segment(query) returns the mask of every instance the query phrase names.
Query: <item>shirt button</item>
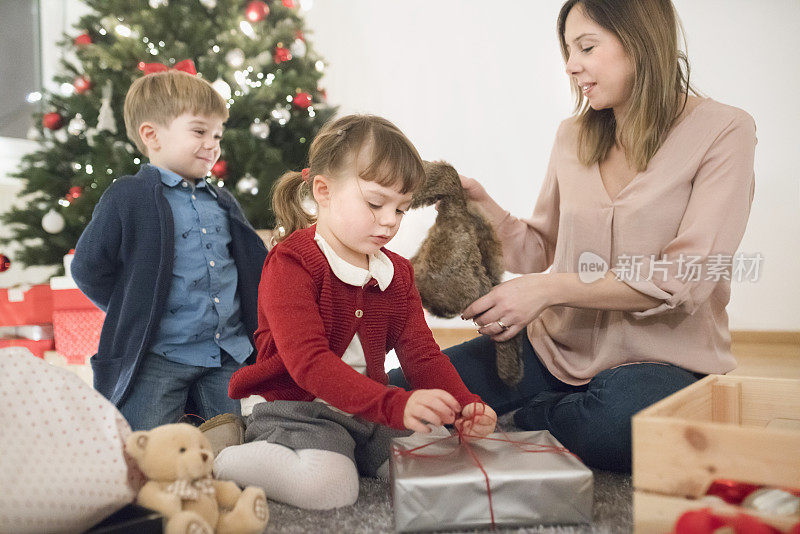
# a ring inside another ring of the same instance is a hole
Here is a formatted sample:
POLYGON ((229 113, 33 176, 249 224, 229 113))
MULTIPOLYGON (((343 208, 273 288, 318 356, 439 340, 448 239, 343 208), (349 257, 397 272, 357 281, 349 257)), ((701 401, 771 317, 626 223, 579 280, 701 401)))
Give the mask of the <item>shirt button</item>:
POLYGON ((206 228, 202 228, 202 233, 204 234, 208 233, 207 232, 206 228))
POLYGON ((188 188, 188 185, 184 180, 182 183, 182 187, 186 188, 187 186, 188 188))
POLYGON ((355 316, 358 318, 360 318, 363 316, 363 312, 361 309, 357 309, 355 312, 355 316))
POLYGON ((215 266, 215 263, 212 259, 209 263, 210 266, 213 267, 215 266))
POLYGON ((221 300, 217 297, 215 297, 214 300, 215 303, 219 303, 220 301, 221 300))
POLYGON ((206 243, 206 248, 209 249, 211 248, 211 244, 209 242, 207 245, 206 243))
POLYGON ((219 339, 220 337, 220 333, 216 333, 215 336, 216 339, 219 339))
POLYGON ((196 198, 196 197, 193 193, 192 198, 194 201, 196 198))

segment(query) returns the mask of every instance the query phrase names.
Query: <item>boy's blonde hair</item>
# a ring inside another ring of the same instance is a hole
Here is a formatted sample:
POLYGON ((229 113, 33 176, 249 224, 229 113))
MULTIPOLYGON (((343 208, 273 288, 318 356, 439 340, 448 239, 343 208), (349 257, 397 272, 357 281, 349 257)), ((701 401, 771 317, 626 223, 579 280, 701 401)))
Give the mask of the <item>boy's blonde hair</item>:
POLYGON ((223 121, 228 119, 229 113, 224 99, 207 81, 185 72, 173 70, 146 75, 134 81, 127 93, 124 105, 124 120, 128 138, 132 141, 143 154, 147 155, 147 150, 139 135, 139 127, 144 122, 152 122, 162 125, 167 125, 178 116, 188 113, 212 117, 221 117, 223 121))
POLYGON ((412 193, 424 183, 426 177, 421 158, 416 149, 397 126, 385 119, 374 115, 349 115, 327 122, 311 144, 309 152, 309 166, 307 180, 301 172, 293 171, 284 174, 275 184, 273 190, 272 205, 278 227, 283 227, 283 232, 275 238, 279 242, 296 230, 306 227, 315 222, 317 218, 304 209, 304 199, 311 199, 311 180, 318 174, 335 176, 355 164, 362 149, 369 149, 369 163, 363 168, 355 168, 358 177, 387 187, 398 186, 402 194, 412 193))

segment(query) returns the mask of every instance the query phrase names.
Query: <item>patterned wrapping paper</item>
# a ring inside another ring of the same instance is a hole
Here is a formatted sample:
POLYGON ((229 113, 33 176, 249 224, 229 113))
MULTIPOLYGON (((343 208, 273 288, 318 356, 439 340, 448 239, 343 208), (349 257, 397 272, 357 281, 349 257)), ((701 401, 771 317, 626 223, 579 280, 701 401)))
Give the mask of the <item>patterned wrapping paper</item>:
POLYGON ((592 521, 593 473, 574 455, 552 449, 563 447, 547 430, 491 434, 488 438, 470 441, 469 445, 486 474, 478 466, 475 459, 455 435, 449 438, 418 434, 393 440, 391 460, 392 485, 395 529, 399 532, 463 529, 491 526, 493 511, 495 525, 510 526, 588 523, 592 521), (487 485, 487 476, 491 493, 491 509, 487 485))
POLYGON ((115 407, 99 393, 70 372, 50 365, 20 348, 9 348, 0 351, 0 426, 0 532, 27 533, 58 532, 81 532, 134 500, 143 480, 139 471, 129 464, 124 453, 124 441, 131 432, 129 425, 115 407))
POLYGON ((101 331, 105 315, 100 309, 95 308, 90 310, 62 310, 53 312, 53 321, 55 340, 55 350, 65 358, 69 364, 85 364, 89 358, 97 352, 101 331))

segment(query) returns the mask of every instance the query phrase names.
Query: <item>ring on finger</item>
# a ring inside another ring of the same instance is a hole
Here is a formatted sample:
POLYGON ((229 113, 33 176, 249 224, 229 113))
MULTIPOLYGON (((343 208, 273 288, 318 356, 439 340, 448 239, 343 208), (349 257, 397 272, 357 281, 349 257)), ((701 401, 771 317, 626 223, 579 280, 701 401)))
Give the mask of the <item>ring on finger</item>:
POLYGON ((501 331, 505 331, 509 329, 509 326, 504 324, 502 321, 498 320, 497 322, 496 320, 497 325, 503 330, 501 331))

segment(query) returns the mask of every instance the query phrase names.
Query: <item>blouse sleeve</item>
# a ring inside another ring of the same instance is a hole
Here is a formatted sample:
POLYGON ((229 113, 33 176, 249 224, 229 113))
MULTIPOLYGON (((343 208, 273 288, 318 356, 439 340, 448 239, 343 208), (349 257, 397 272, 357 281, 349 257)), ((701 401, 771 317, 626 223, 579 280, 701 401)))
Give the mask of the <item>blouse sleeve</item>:
POLYGON ((507 211, 490 221, 502 244, 505 269, 514 273, 524 273, 543 272, 553 263, 560 215, 559 204, 559 191, 556 171, 559 146, 558 139, 561 131, 560 127, 553 145, 544 182, 541 188, 532 216, 528 218, 516 218, 507 211))
POLYGON ((717 284, 726 276, 730 277, 731 261, 743 237, 754 194, 754 154, 757 141, 755 124, 751 116, 742 112, 732 119, 708 149, 695 176, 690 197, 676 236, 663 249, 659 258, 645 258, 636 266, 639 276, 632 276, 632 272, 622 265, 611 269, 619 279, 638 291, 662 301, 650 309, 630 313, 634 318, 643 318, 675 310, 692 314, 708 299, 717 284))

